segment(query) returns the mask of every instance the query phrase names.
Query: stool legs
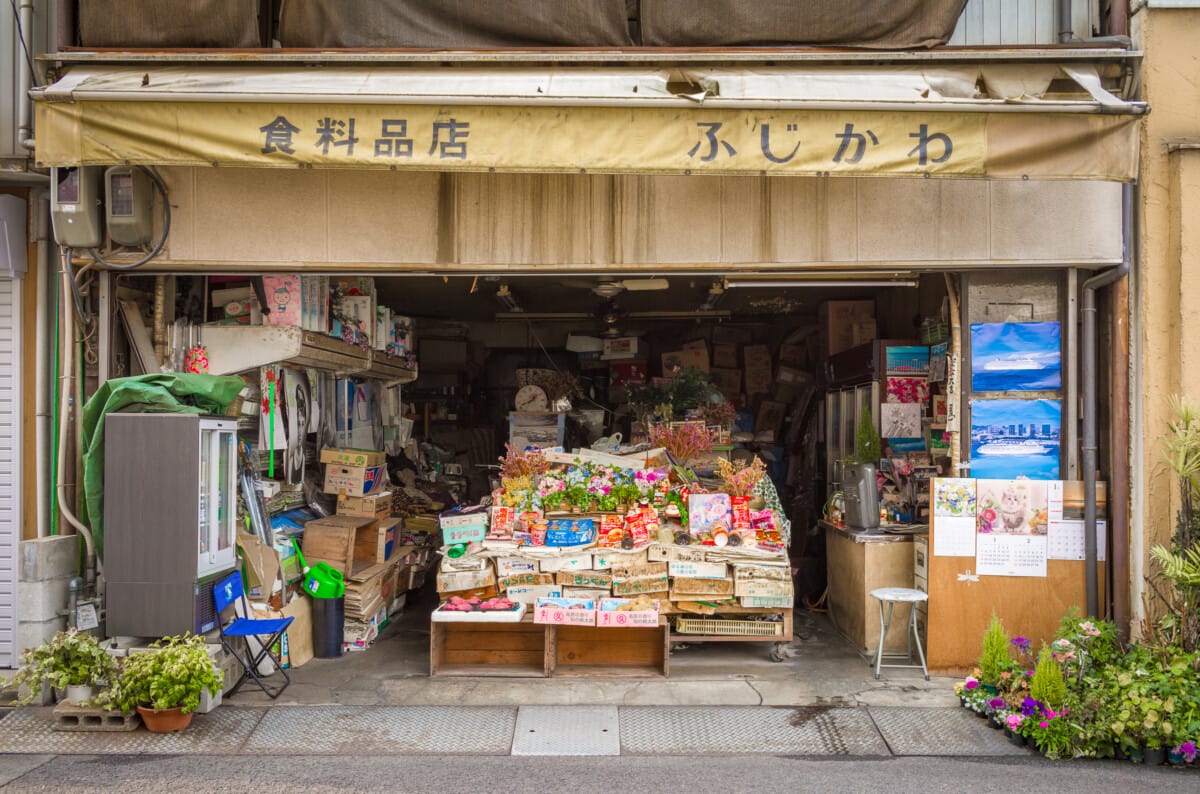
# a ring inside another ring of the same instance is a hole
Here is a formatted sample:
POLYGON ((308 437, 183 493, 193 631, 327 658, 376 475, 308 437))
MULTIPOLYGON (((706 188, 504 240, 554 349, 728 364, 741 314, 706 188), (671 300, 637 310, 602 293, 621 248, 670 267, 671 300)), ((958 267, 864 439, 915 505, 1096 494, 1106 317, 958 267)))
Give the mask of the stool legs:
POLYGON ((875 678, 879 680, 885 643, 887 635, 893 615, 894 603, 889 601, 886 619, 884 613, 884 605, 882 600, 879 600, 879 608, 881 633, 877 650, 875 666, 875 678))
MULTIPOLYGON (((884 665, 882 662, 887 635, 893 618, 895 602, 887 601, 887 610, 885 615, 883 600, 878 601, 881 631, 874 664, 874 674, 876 679, 881 678, 881 667, 919 667, 914 664, 892 664, 884 665)), ((929 678, 926 661, 918 630, 917 613, 917 603, 909 603, 910 613, 906 626, 907 659, 912 662, 914 640, 924 678, 927 682, 929 678)), ((899 654, 889 654, 894 658, 899 654)))
MULTIPOLYGON (((917 604, 911 604, 910 617, 910 637, 915 640, 916 645, 921 664, 921 668, 923 672, 925 681, 930 681, 925 658, 919 635, 917 616, 917 604)), ((911 657, 911 643, 910 641, 909 649, 910 659, 911 657)))

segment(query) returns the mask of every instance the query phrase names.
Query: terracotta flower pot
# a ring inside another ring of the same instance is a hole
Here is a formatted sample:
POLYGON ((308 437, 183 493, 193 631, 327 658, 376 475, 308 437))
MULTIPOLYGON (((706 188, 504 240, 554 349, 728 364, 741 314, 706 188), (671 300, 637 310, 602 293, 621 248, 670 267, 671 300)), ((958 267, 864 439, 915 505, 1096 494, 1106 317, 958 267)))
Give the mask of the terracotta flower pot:
POLYGON ((137 710, 148 730, 157 733, 167 733, 176 732, 187 728, 192 721, 193 713, 183 714, 180 707, 169 709, 154 709, 138 705, 137 710))

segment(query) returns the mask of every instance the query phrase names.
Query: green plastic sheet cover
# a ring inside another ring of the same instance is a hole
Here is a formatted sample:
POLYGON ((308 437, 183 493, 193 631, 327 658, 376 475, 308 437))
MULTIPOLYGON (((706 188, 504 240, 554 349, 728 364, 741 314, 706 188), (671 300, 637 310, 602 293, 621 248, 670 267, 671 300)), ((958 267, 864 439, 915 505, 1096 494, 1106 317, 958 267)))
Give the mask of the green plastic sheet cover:
POLYGON ((84 496, 80 519, 93 530, 97 556, 103 561, 104 431, 104 417, 110 413, 191 413, 224 415, 246 383, 239 377, 181 373, 154 373, 145 375, 108 380, 88 401, 83 408, 83 476, 84 496))

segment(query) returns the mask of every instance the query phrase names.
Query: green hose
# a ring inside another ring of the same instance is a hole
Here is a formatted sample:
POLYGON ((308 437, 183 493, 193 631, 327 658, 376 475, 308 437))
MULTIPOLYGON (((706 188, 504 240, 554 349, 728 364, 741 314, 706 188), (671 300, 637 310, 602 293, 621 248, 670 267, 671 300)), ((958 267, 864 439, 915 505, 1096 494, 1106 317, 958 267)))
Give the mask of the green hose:
POLYGON ((52 536, 58 534, 59 512, 57 508, 57 476, 59 437, 60 432, 59 421, 59 374, 60 360, 59 356, 60 336, 59 281, 58 275, 50 279, 54 285, 52 294, 54 306, 54 339, 52 349, 53 356, 51 414, 52 436, 49 479, 50 483, 50 532, 52 536))

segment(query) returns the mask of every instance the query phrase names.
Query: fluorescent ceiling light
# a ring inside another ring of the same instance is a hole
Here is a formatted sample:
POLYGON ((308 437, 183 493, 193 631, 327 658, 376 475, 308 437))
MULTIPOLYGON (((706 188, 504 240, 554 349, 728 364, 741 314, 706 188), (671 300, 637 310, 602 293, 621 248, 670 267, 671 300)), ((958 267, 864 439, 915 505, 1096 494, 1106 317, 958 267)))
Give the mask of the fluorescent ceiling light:
POLYGON ((841 287, 917 287, 919 283, 915 280, 868 280, 848 279, 846 280, 753 280, 732 280, 725 283, 725 288, 809 288, 818 287, 822 288, 841 287))

